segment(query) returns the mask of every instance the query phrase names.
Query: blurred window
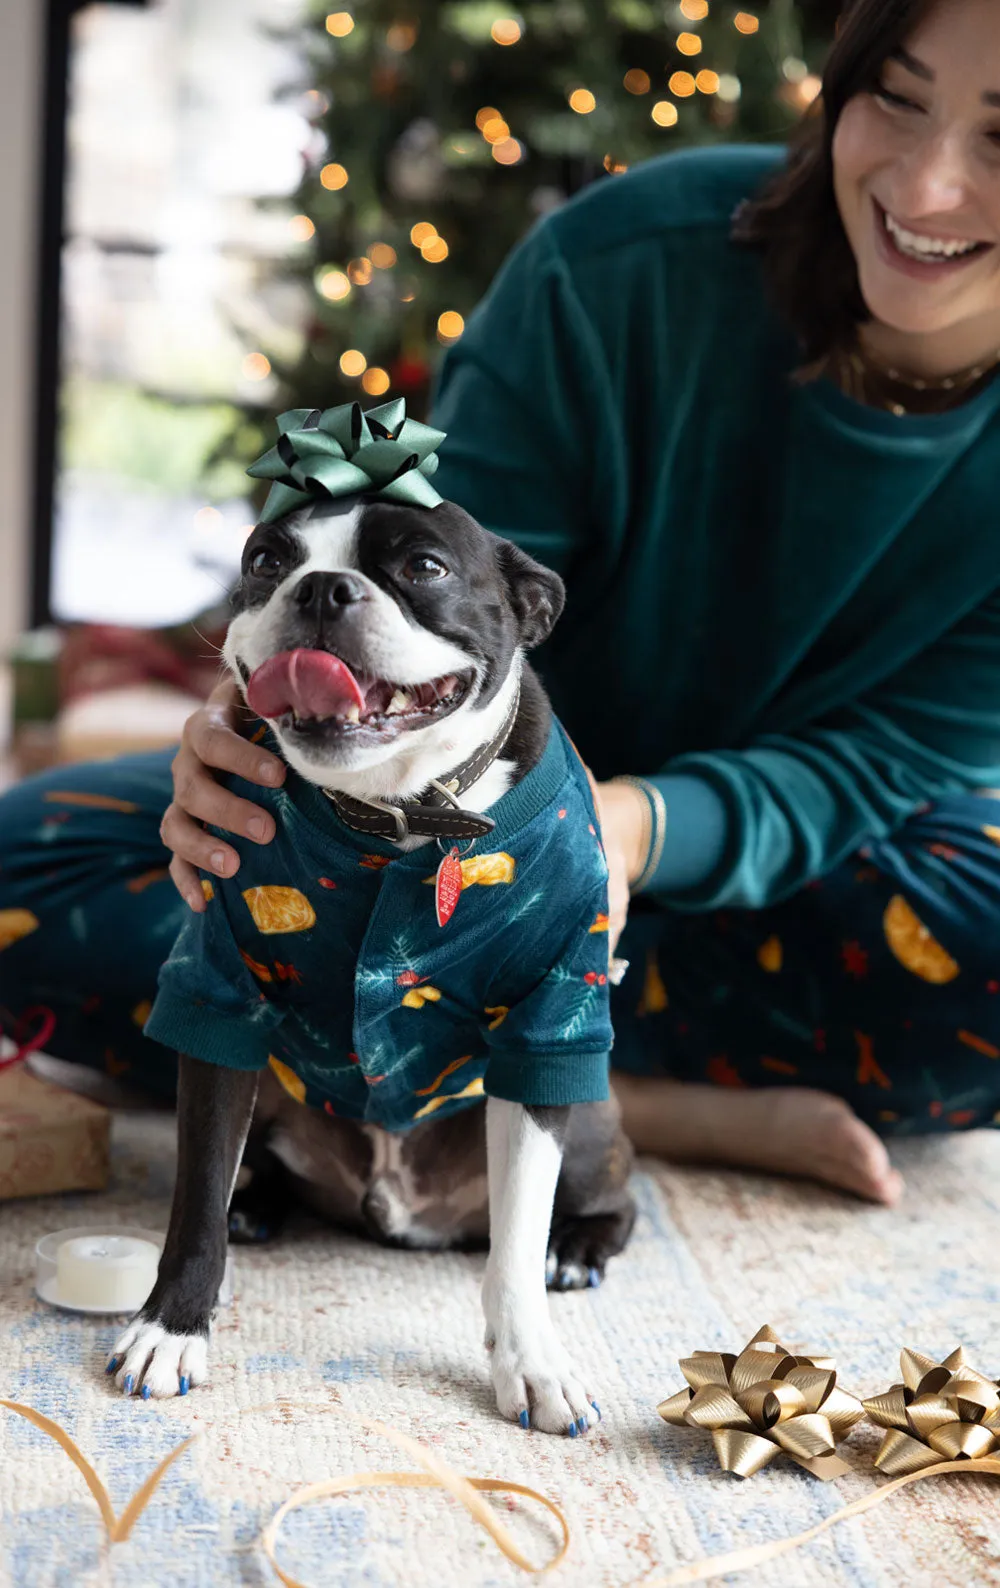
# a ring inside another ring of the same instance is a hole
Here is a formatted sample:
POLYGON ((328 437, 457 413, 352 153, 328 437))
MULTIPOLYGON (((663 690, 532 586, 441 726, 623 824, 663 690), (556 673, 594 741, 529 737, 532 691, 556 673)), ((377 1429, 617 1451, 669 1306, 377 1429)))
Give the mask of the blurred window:
POLYGON ((98 2, 77 10, 71 30, 62 291, 63 341, 51 602, 56 618, 159 626, 185 620, 215 603, 233 579, 250 518, 245 476, 227 457, 226 439, 256 402, 265 410, 273 395, 273 376, 257 345, 295 357, 301 314, 296 292, 273 267, 295 246, 286 198, 295 191, 317 135, 302 112, 302 65, 295 40, 304 0, 156 0, 142 10, 98 2))

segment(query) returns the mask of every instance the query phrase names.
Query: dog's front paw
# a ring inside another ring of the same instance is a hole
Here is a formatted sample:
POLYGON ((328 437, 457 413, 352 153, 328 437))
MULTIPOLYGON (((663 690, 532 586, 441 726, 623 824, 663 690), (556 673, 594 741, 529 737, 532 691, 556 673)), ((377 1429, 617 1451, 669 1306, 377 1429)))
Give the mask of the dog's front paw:
POLYGON ((187 1394, 188 1389, 203 1383, 207 1375, 208 1340, 206 1335, 172 1333, 156 1321, 140 1313, 133 1319, 117 1342, 107 1364, 106 1373, 115 1375, 115 1383, 125 1394, 161 1398, 187 1394))
POLYGON ((547 1432, 577 1437, 600 1420, 600 1410, 568 1355, 549 1326, 521 1331, 516 1328, 498 1330, 492 1335, 491 1371, 499 1412, 509 1420, 547 1432))

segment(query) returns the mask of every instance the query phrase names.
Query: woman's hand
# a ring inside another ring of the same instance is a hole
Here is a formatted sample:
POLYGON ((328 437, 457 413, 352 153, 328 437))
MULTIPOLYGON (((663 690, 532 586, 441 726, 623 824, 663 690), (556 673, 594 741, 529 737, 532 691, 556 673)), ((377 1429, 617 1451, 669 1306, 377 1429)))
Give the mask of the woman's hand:
POLYGON ((631 784, 614 782, 597 783, 587 769, 600 822, 603 843, 609 871, 609 957, 613 957, 626 922, 632 884, 641 873, 646 861, 645 849, 648 844, 648 814, 645 796, 631 784))
POLYGON ((275 824, 269 813, 221 787, 212 770, 235 773, 248 781, 273 788, 284 782, 284 762, 268 751, 243 739, 236 730, 241 696, 233 678, 220 682, 205 704, 188 719, 173 764, 174 797, 159 828, 162 841, 173 853, 169 871, 176 887, 191 908, 200 913, 206 906, 197 868, 223 876, 233 876, 240 864, 236 851, 205 831, 201 823, 207 822, 265 845, 274 837, 275 824))

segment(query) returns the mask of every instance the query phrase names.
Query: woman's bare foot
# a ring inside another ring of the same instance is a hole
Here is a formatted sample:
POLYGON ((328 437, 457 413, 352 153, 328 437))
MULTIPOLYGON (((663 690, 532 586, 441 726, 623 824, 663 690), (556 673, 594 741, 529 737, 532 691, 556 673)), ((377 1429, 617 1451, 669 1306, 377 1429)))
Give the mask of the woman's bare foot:
POLYGON ((892 1167, 884 1143, 840 1098, 819 1090, 787 1087, 740 1089, 686 1083, 655 1077, 636 1077, 616 1072, 613 1077, 614 1090, 622 1107, 623 1127, 638 1152, 655 1154, 672 1160, 710 1162, 749 1167, 819 1180, 876 1202, 894 1206, 903 1192, 903 1179, 892 1167))

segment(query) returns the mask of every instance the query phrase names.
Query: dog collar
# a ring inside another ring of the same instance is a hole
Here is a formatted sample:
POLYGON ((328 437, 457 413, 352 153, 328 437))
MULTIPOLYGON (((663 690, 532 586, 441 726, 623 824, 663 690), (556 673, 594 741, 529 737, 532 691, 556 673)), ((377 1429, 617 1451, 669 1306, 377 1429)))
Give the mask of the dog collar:
POLYGON ((399 843, 411 836, 444 839, 474 839, 484 836, 493 830, 495 822, 486 815, 461 808, 458 797, 480 779, 488 768, 499 756, 511 735, 519 707, 520 691, 518 687, 509 712, 496 735, 442 781, 432 779, 427 794, 417 801, 362 800, 333 789, 323 789, 343 822, 354 830, 399 843))

